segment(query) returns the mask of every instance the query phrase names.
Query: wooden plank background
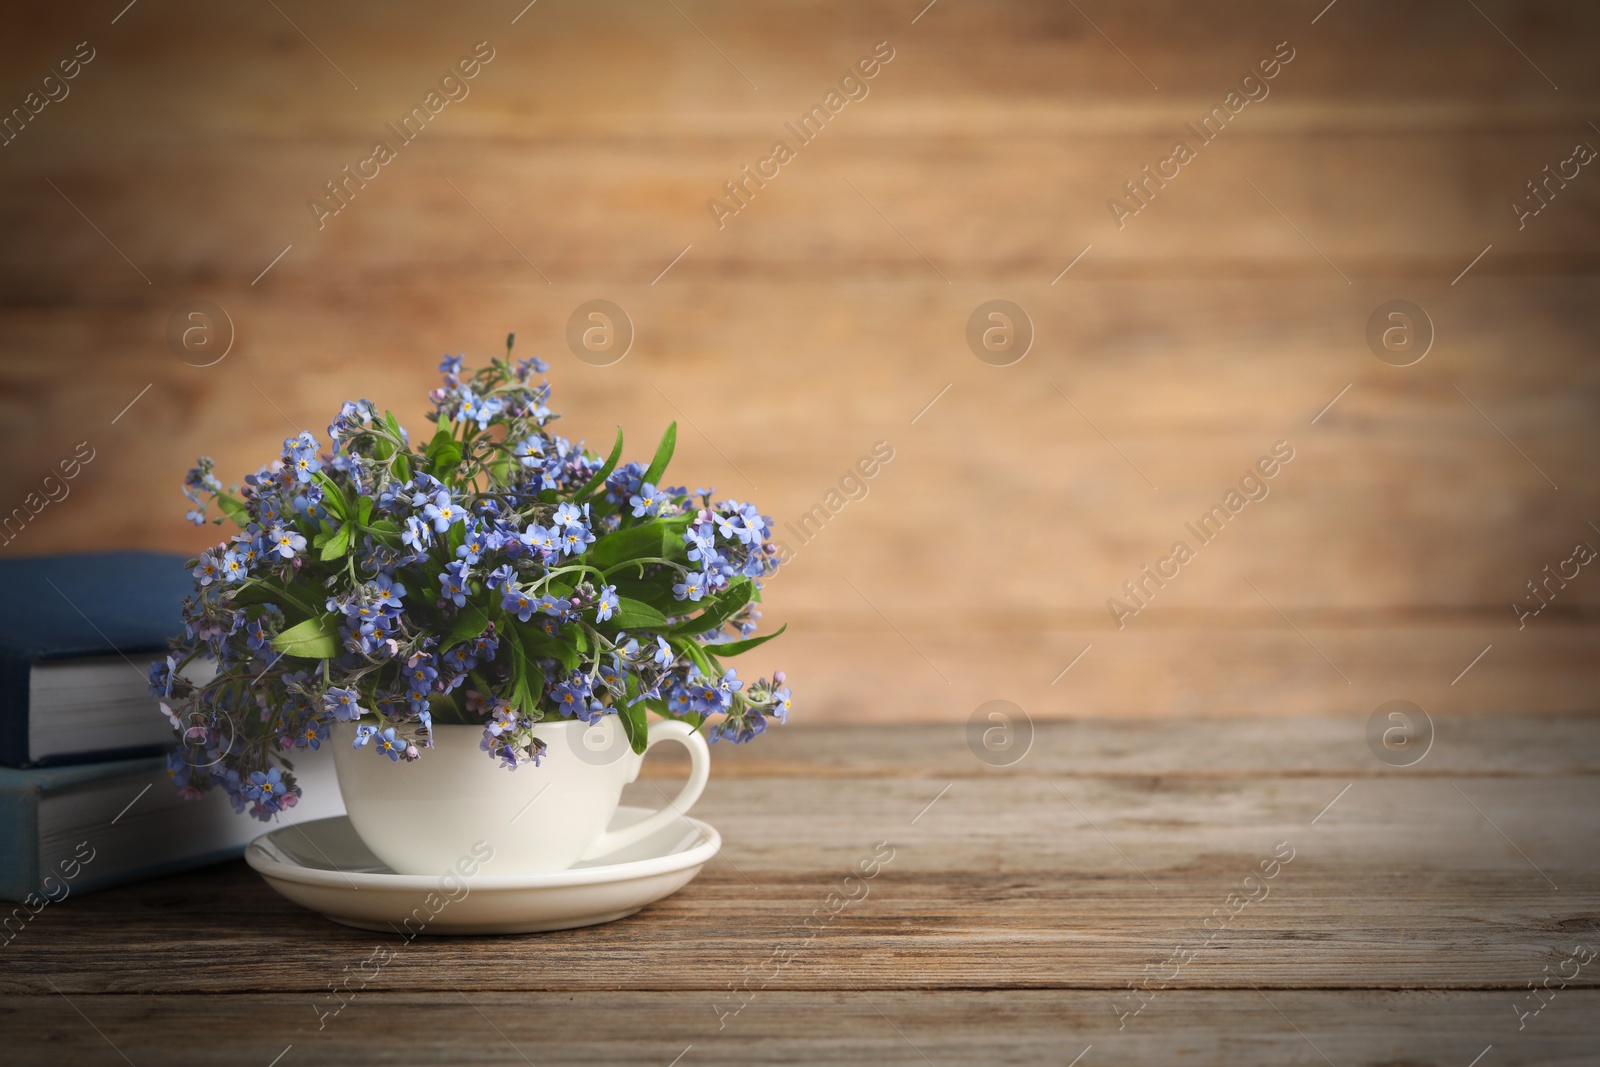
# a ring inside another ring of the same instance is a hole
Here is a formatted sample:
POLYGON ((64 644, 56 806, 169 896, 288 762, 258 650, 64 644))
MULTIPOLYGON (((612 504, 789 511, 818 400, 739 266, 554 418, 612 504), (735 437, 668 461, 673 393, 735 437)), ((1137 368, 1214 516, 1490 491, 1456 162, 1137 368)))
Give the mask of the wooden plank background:
POLYGON ((1010 698, 1036 717, 1360 713, 1400 696, 1441 715, 1593 709, 1600 581, 1586 568, 1522 631, 1510 605, 1582 539, 1600 548, 1594 457, 1600 434, 1595 282, 1600 180, 1587 166, 1521 231, 1509 203, 1582 140, 1600 147, 1596 11, 1570 4, 1188 3, 979 4, 477 3, 455 5, 28 5, 0 41, 0 105, 9 110, 85 39, 96 56, 0 154, 1 509, 16 505, 82 440, 97 457, 3 552, 8 554, 127 545, 199 549, 176 484, 198 452, 240 477, 301 426, 320 431, 341 399, 366 395, 416 425, 441 352, 489 355, 513 329, 523 351, 549 357, 568 433, 597 442, 621 425, 642 452, 671 418, 684 424, 677 471, 794 522, 880 439, 896 456, 770 586, 767 616, 792 630, 755 668, 790 670, 801 715, 818 720, 966 717, 984 699, 1010 698), (1104 606, 1279 439, 1297 450, 1272 487, 1121 632, 1104 606), (470 87, 319 231, 306 204, 482 40, 495 50, 470 87), (895 58, 720 231, 705 204, 881 40, 895 58), (1285 40, 1295 59, 1122 230, 1105 203, 1285 40), (963 340, 972 308, 996 296, 1021 303, 1037 328, 1028 358, 1006 369, 980 364, 963 340), (595 296, 627 308, 638 339, 620 364, 592 368, 565 350, 566 317, 595 296), (1425 306, 1438 337, 1421 364, 1395 369, 1366 350, 1367 315, 1393 297, 1425 306), (169 352, 164 331, 175 306, 198 298, 226 308, 237 337, 223 362, 197 369, 169 352))

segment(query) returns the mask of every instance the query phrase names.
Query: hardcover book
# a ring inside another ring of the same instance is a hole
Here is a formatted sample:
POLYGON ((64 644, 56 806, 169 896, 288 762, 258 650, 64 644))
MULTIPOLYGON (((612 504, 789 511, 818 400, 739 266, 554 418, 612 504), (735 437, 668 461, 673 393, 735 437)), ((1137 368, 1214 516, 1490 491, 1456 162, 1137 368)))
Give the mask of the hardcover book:
POLYGON ((182 629, 181 605, 194 586, 183 555, 156 552, 122 551, 0 560, 0 764, 14 766, 65 764, 157 753, 172 743, 172 730, 147 688, 147 663, 167 650, 167 639, 182 629))
POLYGON ((186 800, 174 787, 164 758, 158 757, 59 767, 24 769, 0 767, 0 899, 20 902, 20 906, 0 915, 0 945, 13 938, 42 907, 80 893, 238 857, 253 838, 277 826, 342 814, 344 810, 329 748, 294 754, 295 773, 304 786, 306 799, 268 823, 234 812, 221 790, 186 800))

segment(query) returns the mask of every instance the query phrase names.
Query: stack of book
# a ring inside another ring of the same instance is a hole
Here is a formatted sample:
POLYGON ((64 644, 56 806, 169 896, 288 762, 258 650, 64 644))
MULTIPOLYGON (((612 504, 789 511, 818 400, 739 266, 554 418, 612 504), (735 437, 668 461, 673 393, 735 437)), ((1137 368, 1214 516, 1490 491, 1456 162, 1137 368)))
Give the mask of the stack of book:
MULTIPOLYGON (((176 734, 147 688, 147 665, 167 652, 167 638, 181 630, 181 603, 194 586, 183 556, 151 552, 113 552, 0 560, 0 898, 34 906, 74 894, 236 857, 253 837, 271 828, 246 815, 236 815, 220 789, 195 800, 183 800, 171 784, 164 753, 173 747, 176 734)), ((343 813, 329 751, 296 754, 295 767, 306 796, 301 804, 277 817, 281 824, 343 813)))

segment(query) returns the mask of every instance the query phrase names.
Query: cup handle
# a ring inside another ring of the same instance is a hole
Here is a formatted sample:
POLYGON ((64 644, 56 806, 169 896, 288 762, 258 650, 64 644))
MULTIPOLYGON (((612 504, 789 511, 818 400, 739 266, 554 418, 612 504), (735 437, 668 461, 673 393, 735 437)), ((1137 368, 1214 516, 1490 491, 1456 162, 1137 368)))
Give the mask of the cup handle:
POLYGON ((618 831, 605 831, 580 855, 580 861, 597 858, 642 840, 687 813, 701 795, 709 778, 710 758, 707 742, 695 728, 682 721, 667 720, 651 723, 648 728, 646 753, 659 742, 670 740, 683 744, 688 750, 691 761, 689 778, 676 797, 664 808, 648 816, 639 822, 618 831))

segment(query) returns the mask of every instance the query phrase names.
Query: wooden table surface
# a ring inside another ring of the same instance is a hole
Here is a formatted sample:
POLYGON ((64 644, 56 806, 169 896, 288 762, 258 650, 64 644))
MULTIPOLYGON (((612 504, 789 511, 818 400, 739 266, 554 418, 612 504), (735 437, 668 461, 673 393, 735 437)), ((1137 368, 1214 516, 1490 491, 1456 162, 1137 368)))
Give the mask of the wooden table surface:
MULTIPOLYGON (((337 926, 276 896, 241 861, 47 907, 0 955, 0 1024, 9 1064, 111 1064, 606 1063, 691 1067, 714 1063, 1013 1064, 1203 1063, 1505 1065, 1597 1062, 1595 952, 1600 944, 1596 803, 1600 798, 1600 718, 1442 719, 1426 757, 1406 769, 1378 762, 1358 718, 1039 724, 1025 757, 1005 768, 978 761, 961 726, 784 727, 748 748, 716 747, 713 780, 696 812, 721 830, 724 849, 687 888, 630 918, 597 928, 515 937, 398 939, 337 926), (328 990, 383 945, 399 956, 334 1016, 328 990), (861 859, 882 860, 871 879, 844 881, 861 859)), ((681 769, 654 755, 629 799, 649 804, 681 769)))

